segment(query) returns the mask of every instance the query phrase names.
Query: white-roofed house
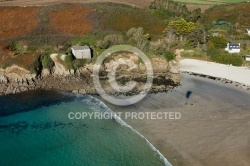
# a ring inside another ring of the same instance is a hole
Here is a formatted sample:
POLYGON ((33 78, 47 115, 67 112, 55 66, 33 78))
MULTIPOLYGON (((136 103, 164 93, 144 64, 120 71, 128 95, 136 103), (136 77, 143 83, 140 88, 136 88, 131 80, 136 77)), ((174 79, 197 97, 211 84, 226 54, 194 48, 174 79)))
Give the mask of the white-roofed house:
POLYGON ((72 52, 76 59, 91 59, 92 57, 92 52, 91 48, 86 45, 84 46, 75 46, 71 47, 72 52))
POLYGON ((227 51, 229 53, 240 53, 240 43, 235 43, 237 44, 232 43, 228 43, 226 49, 225 47, 225 51, 227 51))

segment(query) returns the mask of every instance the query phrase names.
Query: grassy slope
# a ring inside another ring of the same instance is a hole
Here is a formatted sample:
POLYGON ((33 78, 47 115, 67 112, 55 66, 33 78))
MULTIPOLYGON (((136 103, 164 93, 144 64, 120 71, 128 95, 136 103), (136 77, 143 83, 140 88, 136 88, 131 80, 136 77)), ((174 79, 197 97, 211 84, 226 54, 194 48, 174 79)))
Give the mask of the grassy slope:
POLYGON ((217 4, 230 3, 246 2, 246 0, 187 0, 189 1, 185 0, 173 0, 175 1, 187 3, 203 4, 213 5, 217 4))
POLYGON ((211 24, 213 20, 214 21, 215 21, 219 19, 222 19, 231 23, 234 25, 236 23, 240 23, 238 24, 242 27, 250 27, 250 3, 238 3, 236 4, 218 5, 211 8, 204 13, 204 16, 202 20, 203 23, 211 24))
POLYGON ((53 50, 53 46, 64 44, 79 36, 90 36, 94 33, 100 34, 107 33, 122 33, 133 27, 143 27, 148 34, 149 32, 152 36, 161 35, 163 30, 166 26, 164 20, 154 17, 148 10, 133 7, 126 5, 110 3, 97 3, 95 4, 65 4, 52 6, 30 7, 0 7, 0 19, 5 21, 1 21, 0 25, 0 67, 5 67, 13 64, 17 64, 24 67, 29 68, 36 57, 32 55, 33 58, 29 58, 29 62, 24 60, 34 52, 20 51, 20 55, 13 56, 14 53, 5 48, 13 41, 21 41, 26 46, 33 46, 38 48, 37 54, 41 54, 39 49, 45 45, 50 46, 50 50, 53 50))
POLYGON ((120 32, 124 32, 133 27, 143 27, 145 31, 153 35, 157 35, 162 34, 162 32, 166 26, 166 25, 163 20, 157 18, 151 14, 148 10, 137 8, 131 7, 131 6, 112 3, 102 3, 98 4, 88 5, 96 9, 96 13, 99 17, 98 24, 102 24, 102 30, 106 30, 108 31, 110 30, 120 32))

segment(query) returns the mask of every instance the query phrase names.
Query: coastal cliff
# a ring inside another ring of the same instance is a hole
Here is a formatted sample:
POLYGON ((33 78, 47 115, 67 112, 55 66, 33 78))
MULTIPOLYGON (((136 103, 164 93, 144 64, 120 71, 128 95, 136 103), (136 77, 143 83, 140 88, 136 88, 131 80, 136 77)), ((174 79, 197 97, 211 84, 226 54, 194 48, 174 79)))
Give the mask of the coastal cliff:
MULTIPOLYGON (((0 95, 4 95, 20 93, 26 91, 39 89, 43 89, 47 90, 52 89, 70 92, 85 94, 97 94, 93 82, 93 64, 88 64, 76 70, 71 69, 71 70, 66 69, 61 63, 54 61, 55 63, 54 67, 50 70, 46 69, 42 69, 39 74, 35 74, 16 65, 14 65, 5 69, 0 69, 0 95)), ((178 62, 174 61, 168 62, 164 59, 160 58, 153 58, 151 61, 154 73, 153 85, 150 91, 151 93, 155 93, 160 92, 171 90, 179 84, 179 71, 178 62)), ((147 78, 145 65, 142 63, 138 63, 134 70, 129 71, 127 65, 119 67, 116 72, 117 80, 118 84, 122 84, 130 80, 134 80, 137 82, 137 86, 127 95, 131 95, 140 91, 147 78)), ((116 63, 112 61, 108 63, 105 63, 105 67, 101 68, 100 75, 100 81, 104 87, 107 93, 114 93, 112 89, 109 85, 107 74, 110 70, 116 63)))

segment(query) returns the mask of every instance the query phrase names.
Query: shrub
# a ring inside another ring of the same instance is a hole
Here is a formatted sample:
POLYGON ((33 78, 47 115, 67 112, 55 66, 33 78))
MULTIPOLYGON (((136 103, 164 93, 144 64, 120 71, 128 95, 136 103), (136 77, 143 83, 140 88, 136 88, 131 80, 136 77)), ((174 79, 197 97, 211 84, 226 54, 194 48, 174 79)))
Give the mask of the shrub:
POLYGON ((52 69, 53 65, 54 67, 54 62, 53 61, 50 57, 50 53, 45 53, 41 55, 41 59, 42 67, 48 69, 52 69))
POLYGON ((96 41, 93 35, 93 37, 91 36, 84 36, 84 37, 73 39, 70 43, 70 45, 88 45, 92 46, 95 45, 95 41, 96 41))
POLYGON ((31 45, 30 47, 30 44, 27 48, 28 51, 33 52, 34 52, 38 50, 38 47, 37 46, 33 46, 31 45))
POLYGON ((124 44, 125 42, 124 36, 120 34, 111 34, 106 36, 105 36, 103 40, 99 40, 97 43, 97 47, 102 49, 106 49, 110 47, 111 45, 115 45, 124 44))
POLYGON ((169 51, 163 51, 163 55, 166 59, 166 60, 170 61, 174 59, 175 57, 174 53, 173 53, 169 51))
POLYGON ((76 69, 77 69, 84 66, 85 65, 87 60, 85 59, 75 59, 73 62, 73 68, 76 69))
POLYGON ((73 65, 73 57, 71 56, 66 56, 64 60, 65 66, 67 69, 73 69, 74 68, 73 65))
POLYGON ((167 49, 161 49, 156 51, 153 53, 159 56, 164 57, 167 61, 171 61, 171 60, 175 59, 175 54, 171 52, 166 50, 167 49))
POLYGON ((13 41, 9 46, 9 49, 12 51, 23 51, 23 47, 21 43, 22 42, 17 41, 13 41))
POLYGON ((227 39, 226 39, 222 36, 213 36, 215 37, 211 37, 209 43, 210 50, 211 49, 218 49, 225 48, 228 42, 227 39))
POLYGON ((237 54, 230 54, 226 52, 217 50, 210 50, 206 53, 211 57, 211 60, 217 62, 217 63, 228 64, 232 64, 234 66, 242 66, 243 62, 243 59, 241 55, 237 54))

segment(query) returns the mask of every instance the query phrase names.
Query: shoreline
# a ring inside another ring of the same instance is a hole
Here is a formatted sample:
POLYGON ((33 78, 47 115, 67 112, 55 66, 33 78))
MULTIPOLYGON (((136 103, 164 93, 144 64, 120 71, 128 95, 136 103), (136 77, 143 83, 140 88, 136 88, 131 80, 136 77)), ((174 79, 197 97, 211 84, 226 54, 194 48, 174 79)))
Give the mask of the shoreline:
MULTIPOLYGON (((30 73, 30 71, 24 69, 16 65, 14 65, 5 69, 0 69, 0 95, 14 94, 19 93, 26 91, 39 89, 52 90, 60 90, 68 92, 78 93, 83 94, 90 94, 90 95, 98 93, 95 87, 94 80, 94 66, 96 65, 91 63, 75 70, 71 69, 66 69, 64 65, 60 63, 56 60, 52 59, 55 64, 51 70, 42 68, 35 74, 30 73)), ((120 63, 128 64, 122 59, 121 62, 117 61, 113 61, 105 63, 103 68, 99 69, 99 80, 104 91, 109 94, 113 94, 117 95, 117 93, 113 90, 111 83, 117 80, 117 84, 122 86, 126 85, 129 81, 133 81, 137 83, 131 92, 125 94, 130 95, 139 94, 143 89, 145 85, 148 80, 147 71, 145 64, 141 63, 136 64, 131 62, 130 65, 135 65, 133 69, 130 69, 129 65, 118 69, 115 68, 120 63), (115 80, 111 81, 109 75, 110 71, 116 73, 115 80)), ((158 58, 152 58, 151 63, 154 75, 153 76, 153 81, 152 88, 149 90, 153 93, 162 92, 166 92, 170 90, 179 85, 179 75, 178 64, 176 61, 170 62, 166 61, 166 59, 158 58)), ((124 94, 120 92, 119 91, 118 95, 124 94)), ((130 55, 130 59, 134 56, 130 55)))
POLYGON ((226 84, 234 85, 234 86, 245 90, 250 91, 250 86, 248 86, 242 83, 233 81, 231 80, 219 77, 217 77, 209 75, 202 74, 193 72, 181 71, 182 74, 187 74, 191 76, 195 76, 203 78, 206 78, 211 80, 220 82, 226 84))
POLYGON ((142 119, 138 120, 132 119, 122 119, 149 140, 167 159, 171 164, 179 166, 184 165, 195 165, 199 166, 208 165, 248 165, 245 163, 250 163, 245 148, 248 144, 247 140, 250 133, 246 131, 249 126, 249 112, 250 106, 249 91, 242 90, 231 85, 209 79, 186 74, 182 74, 181 85, 168 93, 164 93, 150 94, 140 102, 128 107, 121 107, 110 104, 102 100, 113 112, 146 112, 150 111, 161 112, 180 112, 183 117, 179 120, 158 120, 142 119), (186 98, 186 91, 192 91, 191 98, 186 98), (242 142, 237 145, 236 142, 242 142))
MULTIPOLYGON (((28 74, 21 68, 17 66, 13 66, 8 69, 10 72, 4 74, 4 70, 0 70, 0 95, 14 94, 32 90, 37 90, 41 89, 46 90, 57 90, 81 94, 92 95, 98 95, 93 85, 93 81, 91 73, 91 70, 89 70, 89 66, 76 71, 70 71, 59 69, 63 71, 59 71, 55 67, 54 72, 43 70, 40 77, 36 78, 35 74, 28 74), (18 74, 12 71, 19 70, 24 74, 18 74)), ((209 79, 227 84, 233 85, 244 90, 250 91, 250 69, 245 67, 239 67, 231 66, 210 62, 192 59, 180 59, 179 64, 179 74, 173 73, 166 71, 162 71, 155 74, 154 79, 154 83, 149 93, 154 94, 163 92, 167 92, 177 86, 178 86, 179 76, 177 75, 182 74, 186 74, 200 77, 209 79)), ((146 76, 142 74, 144 72, 140 70, 137 75, 133 73, 129 75, 127 72, 126 77, 121 77, 122 73, 118 73, 119 79, 116 80, 122 84, 134 78, 140 85, 129 94, 113 93, 108 84, 108 78, 104 77, 101 80, 106 89, 109 94, 116 95, 125 95, 129 96, 140 93, 139 92, 143 82, 145 82, 146 76)))
POLYGON ((232 84, 236 86, 246 90, 250 90, 250 76, 249 78, 250 72, 250 68, 248 67, 238 67, 230 65, 226 65, 213 62, 209 62, 200 60, 190 59, 183 59, 181 60, 180 61, 180 69, 179 69, 181 73, 185 73, 205 78, 207 78, 227 84, 232 84))
POLYGON ((136 120, 122 120, 141 134, 147 140, 173 165, 195 165, 199 166, 212 164, 215 165, 221 161, 225 162, 225 166, 232 162, 234 165, 238 162, 243 166, 245 162, 250 163, 249 159, 246 158, 246 154, 242 146, 247 146, 245 141, 248 134, 247 130, 250 115, 248 111, 250 107, 250 100, 240 90, 240 88, 233 88, 234 86, 229 84, 225 85, 224 83, 205 78, 194 76, 187 74, 181 74, 181 85, 172 90, 167 93, 150 94, 140 102, 134 105, 126 107, 118 107, 104 102, 113 112, 118 111, 141 112, 145 111, 168 112, 180 111, 182 114, 182 120, 136 120), (193 93, 189 99, 185 98, 185 94, 188 89, 193 93), (241 141, 241 145, 232 146, 235 141, 241 141), (233 162, 232 155, 240 156, 233 162), (209 89, 205 86, 209 83, 209 89), (231 151, 237 151, 236 155, 231 151), (231 96, 232 94, 238 97, 231 96))

